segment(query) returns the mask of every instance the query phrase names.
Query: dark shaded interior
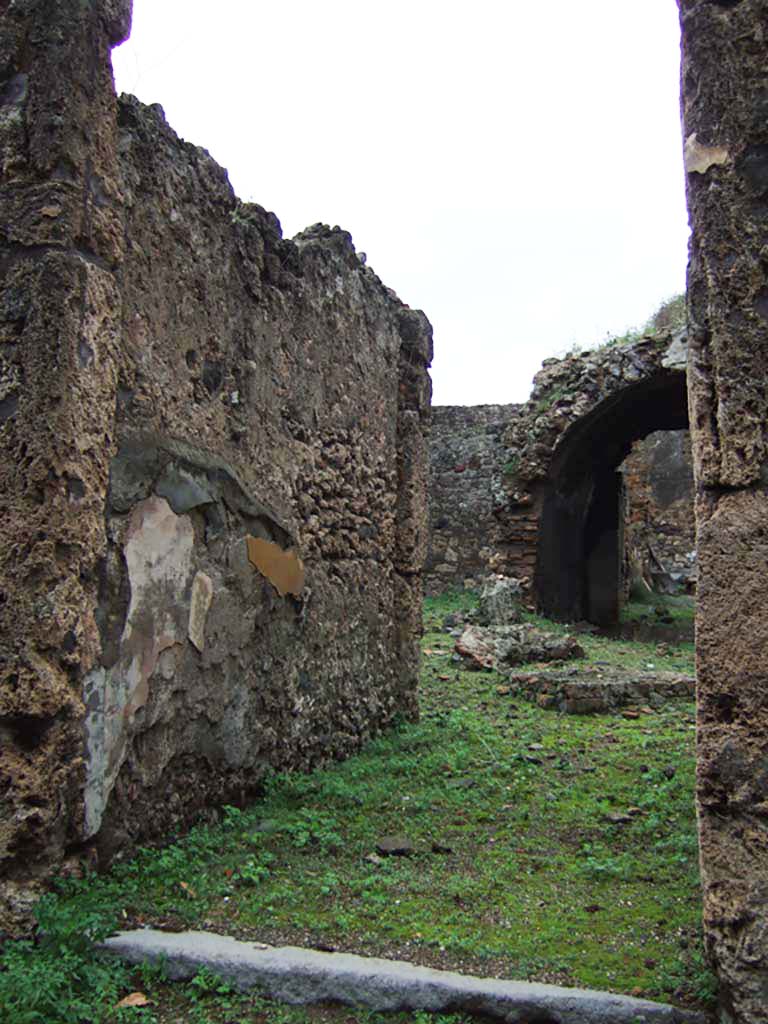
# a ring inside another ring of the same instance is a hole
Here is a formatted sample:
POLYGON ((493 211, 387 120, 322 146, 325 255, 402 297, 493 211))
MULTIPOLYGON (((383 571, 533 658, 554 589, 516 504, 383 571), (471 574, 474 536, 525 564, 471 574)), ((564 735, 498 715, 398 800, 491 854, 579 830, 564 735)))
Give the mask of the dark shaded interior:
POLYGON ((618 468, 634 442, 655 431, 688 429, 688 416, 685 373, 666 370, 628 387, 602 402, 568 430, 557 450, 543 488, 536 579, 539 610, 547 616, 562 621, 590 621, 604 626, 618 621, 620 606, 622 552, 621 483, 618 468))

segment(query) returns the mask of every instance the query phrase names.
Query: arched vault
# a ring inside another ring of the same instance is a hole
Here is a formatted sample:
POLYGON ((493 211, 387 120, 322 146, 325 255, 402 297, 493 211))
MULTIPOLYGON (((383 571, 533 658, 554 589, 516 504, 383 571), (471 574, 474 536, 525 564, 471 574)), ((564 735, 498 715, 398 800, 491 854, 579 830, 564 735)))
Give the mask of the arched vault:
POLYGON ((564 621, 586 620, 607 624, 618 619, 622 561, 621 480, 618 468, 634 442, 655 431, 685 429, 688 425, 685 374, 685 344, 682 336, 645 336, 633 344, 608 346, 603 349, 548 362, 537 377, 530 401, 510 427, 506 438, 508 471, 502 477, 498 513, 500 546, 506 549, 511 573, 530 575, 538 608, 549 616, 564 621))

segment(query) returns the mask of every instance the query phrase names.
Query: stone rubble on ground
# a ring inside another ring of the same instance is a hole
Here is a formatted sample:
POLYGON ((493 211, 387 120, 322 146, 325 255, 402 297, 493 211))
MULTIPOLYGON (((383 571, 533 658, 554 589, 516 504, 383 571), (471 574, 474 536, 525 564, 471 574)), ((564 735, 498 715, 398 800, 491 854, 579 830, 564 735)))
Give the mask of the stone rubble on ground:
POLYGON ((415 851, 414 844, 407 837, 400 835, 387 835, 378 839, 375 845, 377 854, 381 856, 411 856, 415 851))
MULTIPOLYGON (((604 713, 627 708, 631 705, 651 705, 640 709, 649 714, 669 700, 694 700, 696 684, 695 677, 680 673, 661 671, 633 671, 611 666, 605 668, 555 669, 515 672, 508 675, 511 690, 514 694, 536 702, 540 707, 572 714, 604 713)), ((631 712, 626 709, 625 714, 639 717, 641 711, 631 712)))
POLYGON ((547 632, 527 623, 513 625, 484 626, 472 625, 465 628, 455 643, 455 652, 467 662, 467 667, 473 670, 492 670, 532 662, 563 661, 586 656, 584 651, 574 636, 547 632))
POLYGON ((502 576, 496 576, 488 579, 482 589, 475 618, 478 624, 484 626, 506 625, 519 622, 522 610, 521 601, 523 594, 523 589, 519 580, 502 576))

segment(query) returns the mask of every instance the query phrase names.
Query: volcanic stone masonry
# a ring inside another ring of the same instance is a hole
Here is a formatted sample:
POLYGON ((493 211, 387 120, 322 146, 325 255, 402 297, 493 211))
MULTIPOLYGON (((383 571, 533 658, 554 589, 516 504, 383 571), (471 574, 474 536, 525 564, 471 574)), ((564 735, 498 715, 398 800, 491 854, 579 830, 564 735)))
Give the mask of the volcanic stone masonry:
POLYGON ((425 569, 425 587, 429 593, 439 593, 451 588, 461 587, 466 579, 475 581, 495 570, 494 551, 491 542, 493 527, 493 488, 502 471, 506 450, 501 442, 502 434, 520 407, 516 405, 483 405, 479 406, 433 406, 430 445, 429 511, 430 515, 429 547, 425 569))
MULTIPOLYGON (((502 549, 496 547, 500 517, 506 517, 506 535, 517 529, 521 550, 527 553, 527 564, 535 567, 539 527, 524 505, 506 506, 505 478, 516 465, 515 455, 502 441, 509 426, 526 408, 522 405, 489 405, 485 406, 433 406, 430 445, 429 511, 430 521, 429 545, 424 573, 425 591, 435 594, 470 585, 477 588, 489 574, 509 567, 502 549)), ((634 573, 656 590, 674 593, 695 592, 696 570, 693 506, 693 474, 688 431, 658 431, 635 443, 620 468, 624 482, 623 522, 625 539, 624 588, 627 592, 634 573)), ((565 357, 570 361, 584 359, 586 355, 565 357)))
POLYGON ((656 431, 635 444, 621 466, 624 493, 623 524, 625 551, 625 592, 637 578, 656 592, 677 593, 695 593, 697 574, 695 538, 693 471, 689 431, 656 431))
POLYGON ((768 535, 768 390, 768 74, 766 68, 768 0, 680 0, 683 52, 681 75, 687 199, 692 231, 688 271, 689 343, 688 395, 697 495, 697 548, 699 567, 697 626, 698 725, 698 800, 706 941, 721 982, 722 1020, 750 1024, 768 1021, 768 535))
POLYGON ((507 451, 495 513, 497 528, 493 544, 502 557, 508 575, 531 578, 536 605, 550 616, 567 621, 615 622, 618 616, 622 588, 621 523, 622 480, 618 469, 636 441, 654 432, 685 429, 688 421, 685 393, 686 334, 660 331, 627 344, 611 344, 589 352, 546 361, 536 377, 531 397, 501 437, 507 451))
POLYGON ((423 314, 405 307, 359 259, 347 232, 316 225, 287 242, 274 215, 235 199, 225 173, 205 151, 182 142, 165 123, 162 110, 114 94, 109 49, 129 34, 129 0, 8 0, 0 4, 0 122, 2 258, 0 278, 0 933, 21 929, 39 880, 84 850, 106 864, 119 849, 176 831, 214 802, 240 802, 256 791, 267 767, 303 768, 352 752, 396 715, 415 716, 421 601, 420 573, 426 546, 426 436, 430 398, 431 328, 423 314))
POLYGON ((430 447, 430 545, 426 569, 427 590, 437 592, 498 570, 528 582, 532 601, 563 619, 615 619, 626 574, 620 556, 622 528, 626 528, 627 548, 641 575, 670 582, 694 578, 691 465, 682 439, 687 421, 685 391, 686 333, 661 331, 631 342, 546 360, 535 378, 531 398, 523 405, 434 408, 430 447), (602 564, 591 555, 605 534, 605 549, 612 553, 609 573, 601 573, 602 564), (603 494, 607 495, 603 519, 594 515, 603 494), (622 471, 628 484, 626 507, 622 510, 622 471), (589 577, 599 580, 605 575, 604 596, 589 577))

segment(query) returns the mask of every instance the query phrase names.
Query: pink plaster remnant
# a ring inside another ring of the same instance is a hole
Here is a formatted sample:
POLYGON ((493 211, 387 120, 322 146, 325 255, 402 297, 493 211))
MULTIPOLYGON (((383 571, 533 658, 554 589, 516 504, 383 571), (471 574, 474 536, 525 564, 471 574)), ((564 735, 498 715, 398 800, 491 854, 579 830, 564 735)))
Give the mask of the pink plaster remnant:
POLYGON ((145 704, 148 696, 148 681, 155 669, 159 655, 163 650, 184 639, 186 615, 181 607, 191 568, 191 556, 195 532, 188 516, 177 516, 164 498, 152 496, 138 505, 134 511, 127 534, 125 553, 131 587, 131 599, 121 646, 132 657, 128 671, 133 683, 129 700, 124 711, 125 717, 132 717, 139 708, 145 704))

